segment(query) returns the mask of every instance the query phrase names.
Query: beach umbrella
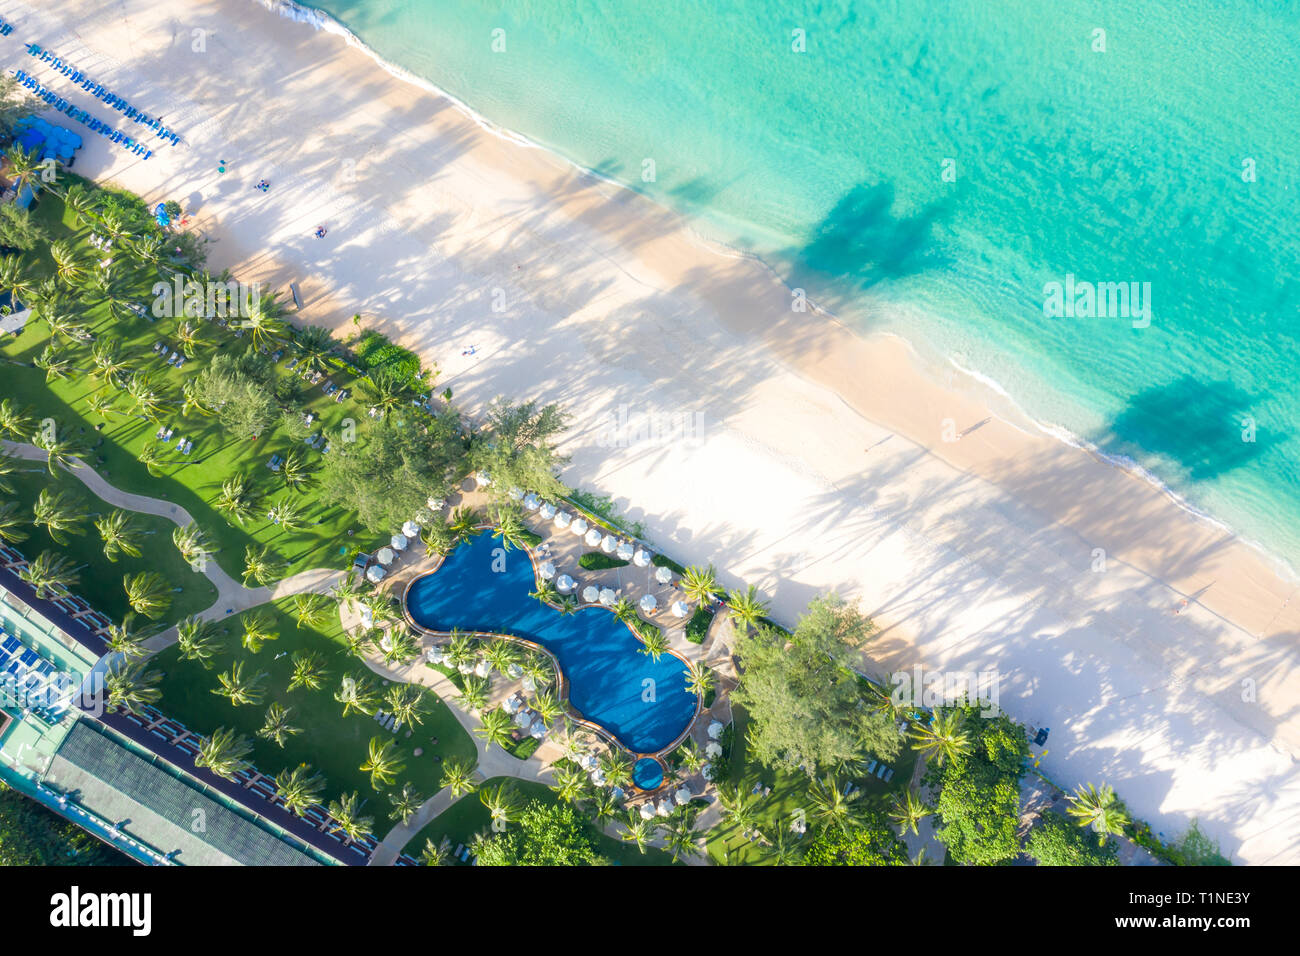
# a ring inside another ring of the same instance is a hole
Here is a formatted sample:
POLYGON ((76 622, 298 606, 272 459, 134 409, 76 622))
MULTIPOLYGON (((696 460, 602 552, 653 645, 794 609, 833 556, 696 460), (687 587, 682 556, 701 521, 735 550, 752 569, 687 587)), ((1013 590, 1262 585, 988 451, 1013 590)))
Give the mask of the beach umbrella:
POLYGON ((515 715, 514 720, 515 724, 521 729, 529 727, 532 722, 532 717, 526 710, 521 710, 515 715))
POLYGON ((658 583, 666 585, 671 582, 672 574, 671 569, 664 566, 662 566, 656 569, 655 576, 656 580, 658 583))
POLYGON ((463 662, 457 666, 459 673, 467 675, 475 671, 475 665, 469 662, 463 662))
POLYGON ((394 560, 395 555, 392 549, 388 547, 383 547, 377 552, 376 557, 380 564, 387 566, 394 560))
POLYGON ((378 565, 373 565, 366 570, 366 578, 373 583, 377 583, 382 580, 386 573, 384 569, 378 565))
POLYGON ((603 536, 600 542, 600 549, 606 553, 613 553, 617 546, 617 540, 611 535, 607 534, 603 536))
POLYGON ((480 471, 475 476, 475 481, 478 488, 488 487, 492 482, 488 473, 480 471))
POLYGON ((402 534, 409 538, 414 538, 418 536, 420 531, 420 524, 413 520, 407 520, 402 527, 402 534))
POLYGON ((380 643, 381 649, 387 652, 392 650, 392 644, 391 635, 389 632, 385 632, 381 638, 380 643))
POLYGON ((669 816, 671 813, 674 807, 672 800, 668 798, 664 798, 659 804, 656 812, 660 816, 669 816))
POLYGON ((599 590, 593 585, 587 585, 582 592, 582 600, 587 603, 592 603, 598 600, 599 590))
POLYGON ((433 512, 437 512, 441 510, 445 504, 444 500, 439 498, 429 497, 426 501, 427 507, 433 512))
POLYGON ((396 551, 400 551, 405 550, 409 543, 407 536, 399 533, 391 536, 390 541, 391 547, 396 551))
POLYGON ((602 534, 597 528, 591 528, 586 534, 584 540, 586 545, 590 547, 597 547, 601 542, 602 534))
POLYGON ((556 573, 555 565, 549 561, 545 561, 539 567, 538 572, 543 579, 549 580, 555 577, 556 573))
POLYGON ((651 561, 651 554, 643 549, 638 549, 633 558, 634 564, 639 567, 646 567, 650 565, 651 561))
POLYGON ((441 649, 437 647, 431 647, 426 652, 426 658, 429 663, 437 664, 442 662, 444 658, 444 655, 441 649))
POLYGON ((693 798, 690 789, 684 786, 675 792, 675 799, 679 805, 685 805, 693 798))
POLYGON ((647 803, 642 804, 639 810, 642 819, 647 820, 652 819, 656 814, 656 809, 652 801, 645 802, 647 803))
POLYGON ((683 618, 687 616, 689 612, 689 607, 685 601, 681 600, 677 600, 671 604, 671 613, 678 618, 683 618))
POLYGON ((590 778, 595 785, 599 786, 603 786, 606 781, 605 773, 600 769, 598 768, 590 773, 590 778))
POLYGON ((518 662, 511 662, 507 668, 507 672, 510 677, 514 679, 520 678, 523 674, 523 668, 518 662))
POLYGON ((599 600, 602 605, 611 606, 615 603, 616 598, 616 594, 614 590, 610 588, 602 588, 599 593, 599 600))
POLYGON ((569 526, 572 520, 572 517, 568 512, 560 511, 555 515, 554 522, 555 526, 560 529, 563 529, 569 526))
POLYGON ((710 739, 717 739, 724 728, 724 726, 720 721, 714 720, 709 725, 707 729, 707 734, 710 739))
POLYGON ((521 500, 524 496, 524 491, 517 487, 512 487, 509 491, 509 497, 515 501, 521 500))
POLYGON ((518 712, 522 704, 517 696, 513 695, 502 703, 502 707, 505 712, 512 715, 518 712))
POLYGON ((525 674, 521 680, 521 685, 526 692, 535 692, 536 688, 534 679, 529 675, 525 674))
POLYGON ((360 610, 360 619, 362 624, 367 627, 373 626, 373 616, 370 607, 366 605, 361 605, 360 610))
POLYGON ((629 561, 633 559, 634 548, 631 543, 624 541, 617 544, 617 556, 622 560, 629 561))
POLYGON ((476 675, 482 678, 485 678, 489 676, 491 672, 491 664, 486 660, 479 660, 473 669, 476 675))
POLYGON ((620 787, 616 786, 611 789, 611 796, 617 801, 621 801, 625 795, 624 790, 620 787))
POLYGON ((705 754, 710 758, 714 758, 719 757, 722 753, 721 745, 716 741, 711 741, 706 745, 705 754))
POLYGON ((581 536, 586 534, 589 527, 588 522, 584 519, 579 517, 574 519, 569 526, 571 531, 575 534, 581 536))
POLYGON ((646 613, 651 613, 657 608, 657 601, 653 594, 646 593, 641 599, 639 603, 640 609, 646 613))
POLYGON ((557 579, 556 584, 558 589, 563 593, 567 593, 575 587, 576 581, 566 574, 561 574, 557 579))
POLYGON ((539 511, 540 518, 548 521, 553 519, 557 512, 557 508, 549 502, 542 505, 539 511))
POLYGON ((536 739, 542 739, 547 732, 547 726, 539 717, 533 724, 530 731, 530 736, 536 739))
POLYGON ((705 762, 701 768, 701 774, 705 780, 713 780, 713 772, 711 763, 705 762))
POLYGON ((528 493, 523 500, 524 507, 530 511, 538 509, 541 503, 537 495, 533 493, 528 493))
POLYGON ((598 759, 594 754, 586 753, 579 760, 580 765, 587 770, 592 770, 596 768, 598 764, 598 759))

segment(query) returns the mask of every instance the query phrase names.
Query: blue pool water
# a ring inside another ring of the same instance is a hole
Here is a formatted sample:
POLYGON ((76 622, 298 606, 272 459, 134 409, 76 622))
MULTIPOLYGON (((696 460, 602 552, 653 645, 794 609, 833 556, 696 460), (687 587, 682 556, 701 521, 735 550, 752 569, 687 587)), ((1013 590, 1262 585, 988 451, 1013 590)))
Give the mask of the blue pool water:
POLYGON ((664 777, 664 769, 657 759, 646 757, 637 761, 633 770, 633 780, 636 786, 644 790, 654 790, 662 784, 664 777))
POLYGON ((528 596, 537 587, 533 568, 526 554, 518 549, 493 555, 501 542, 485 532, 469 544, 458 547, 435 573, 419 578, 406 593, 407 608, 414 622, 424 627, 445 632, 454 628, 507 634, 537 642, 555 655, 569 683, 569 700, 583 717, 605 728, 633 753, 658 753, 683 734, 696 713, 696 698, 686 689, 683 660, 666 652, 657 662, 640 652, 641 642, 604 607, 587 607, 567 616, 528 596))

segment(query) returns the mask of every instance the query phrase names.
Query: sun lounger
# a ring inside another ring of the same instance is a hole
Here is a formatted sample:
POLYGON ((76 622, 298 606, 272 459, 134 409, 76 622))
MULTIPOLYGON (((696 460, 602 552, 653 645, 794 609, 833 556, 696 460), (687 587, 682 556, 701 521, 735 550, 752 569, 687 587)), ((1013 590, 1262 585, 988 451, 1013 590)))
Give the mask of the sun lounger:
POLYGON ((891 781, 894 775, 894 771, 892 768, 888 768, 883 779, 887 783, 891 781))
POLYGON ((866 773, 870 775, 875 772, 879 762, 873 759, 869 763, 866 768, 866 773))
POLYGON ((876 774, 877 778, 883 778, 888 767, 882 764, 876 774))

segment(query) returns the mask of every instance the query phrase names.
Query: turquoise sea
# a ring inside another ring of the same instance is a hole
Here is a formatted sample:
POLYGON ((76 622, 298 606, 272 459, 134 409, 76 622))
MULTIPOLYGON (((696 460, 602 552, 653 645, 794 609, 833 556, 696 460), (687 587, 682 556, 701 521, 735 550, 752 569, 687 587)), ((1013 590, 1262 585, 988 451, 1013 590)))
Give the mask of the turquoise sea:
POLYGON ((1191 503, 1300 568, 1300 2, 1225 0, 827 0, 817 3, 591 0, 333 0, 317 5, 383 59, 441 87, 486 119, 689 214, 700 232, 760 256, 851 324, 901 333, 932 359, 949 359, 994 381, 1037 421, 1143 467, 1191 503), (1046 316, 1044 286, 1074 282, 1149 284, 1150 324, 1116 315, 1046 316), (654 159, 654 181, 643 181, 644 159, 654 159))

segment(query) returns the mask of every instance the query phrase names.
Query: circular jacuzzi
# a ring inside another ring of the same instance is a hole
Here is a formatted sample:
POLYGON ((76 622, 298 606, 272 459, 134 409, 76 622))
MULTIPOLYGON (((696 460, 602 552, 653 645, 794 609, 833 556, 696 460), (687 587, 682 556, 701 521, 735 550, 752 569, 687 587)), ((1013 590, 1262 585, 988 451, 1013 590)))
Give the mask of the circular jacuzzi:
POLYGON ((633 781, 638 788, 645 791, 655 790, 663 784, 665 773, 663 765, 656 759, 652 757, 643 757, 636 762, 633 769, 633 781))

